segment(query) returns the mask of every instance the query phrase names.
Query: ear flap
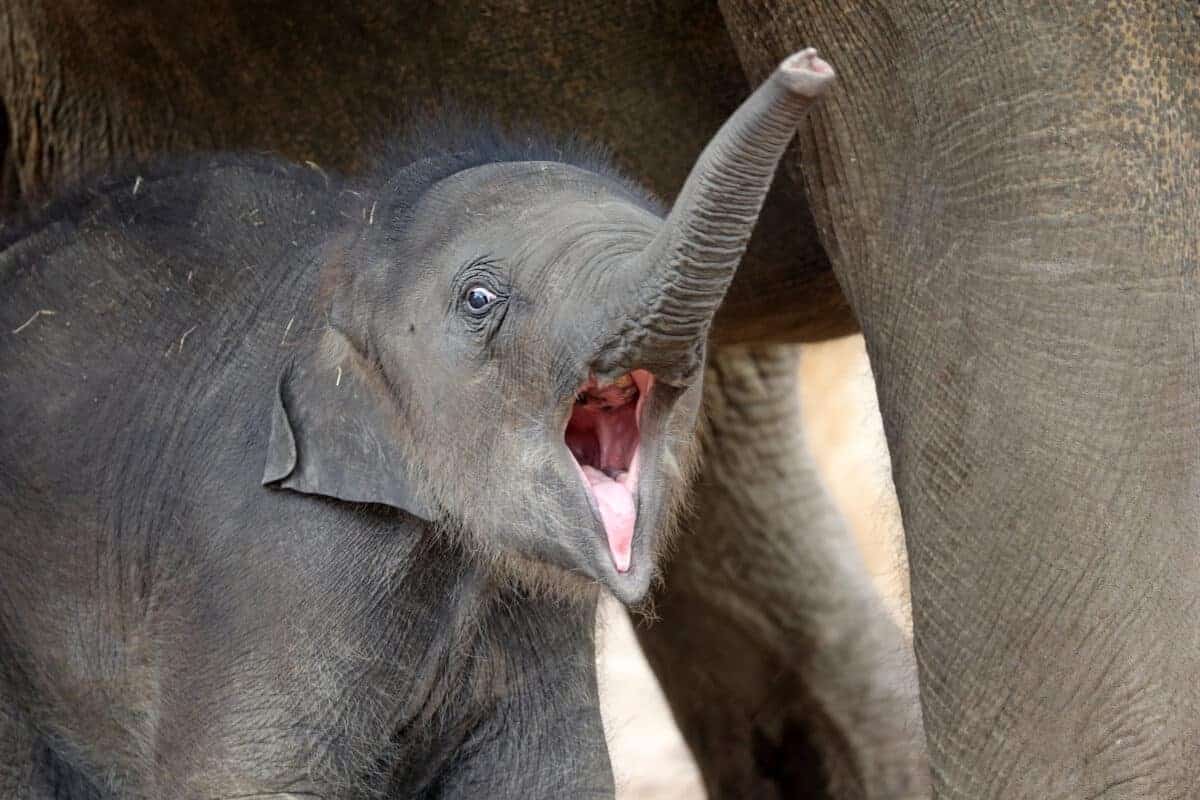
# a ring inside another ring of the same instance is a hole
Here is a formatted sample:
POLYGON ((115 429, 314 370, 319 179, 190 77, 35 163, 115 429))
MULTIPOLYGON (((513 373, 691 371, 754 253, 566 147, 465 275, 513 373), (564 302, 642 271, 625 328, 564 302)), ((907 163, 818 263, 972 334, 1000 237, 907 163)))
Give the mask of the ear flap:
POLYGON ((384 381, 339 331, 327 328, 318 347, 299 355, 282 373, 278 382, 262 485, 349 501, 386 504, 428 521, 433 518, 428 505, 421 500, 413 482, 412 466, 405 463, 396 433, 401 422, 399 410, 384 381))

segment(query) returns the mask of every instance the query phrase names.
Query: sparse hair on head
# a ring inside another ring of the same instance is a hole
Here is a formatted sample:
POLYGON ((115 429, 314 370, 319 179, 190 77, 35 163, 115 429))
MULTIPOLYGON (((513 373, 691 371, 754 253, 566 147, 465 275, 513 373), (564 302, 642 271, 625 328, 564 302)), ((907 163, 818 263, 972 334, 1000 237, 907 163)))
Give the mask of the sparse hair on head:
POLYGON ((481 113, 467 111, 453 102, 445 101, 435 113, 414 113, 400 135, 381 141, 376 149, 380 154, 362 176, 359 187, 363 194, 379 204, 376 211, 391 232, 402 230, 415 203, 437 183, 461 171, 490 164, 532 161, 550 161, 570 165, 596 174, 627 197, 633 203, 659 216, 665 216, 665 206, 641 185, 623 175, 615 168, 610 150, 605 145, 575 135, 553 136, 532 127, 509 126, 481 113))

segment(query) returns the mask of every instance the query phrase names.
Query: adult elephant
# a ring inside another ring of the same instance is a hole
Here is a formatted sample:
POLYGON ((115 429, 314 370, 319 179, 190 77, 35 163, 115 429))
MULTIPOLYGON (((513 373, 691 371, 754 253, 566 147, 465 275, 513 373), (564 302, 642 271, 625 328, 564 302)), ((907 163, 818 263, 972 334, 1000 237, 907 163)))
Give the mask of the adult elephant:
POLYGON ((167 3, 132 13, 114 0, 10 1, 0 38, 8 135, 3 185, 10 204, 118 160, 184 147, 267 147, 345 168, 403 100, 451 88, 464 103, 609 141, 629 171, 665 193, 678 184, 688 161, 749 85, 783 54, 811 42, 838 67, 843 81, 803 135, 790 180, 779 181, 717 329, 701 509, 657 607, 664 623, 639 632, 714 795, 791 797, 817 785, 836 795, 894 797, 921 790, 917 716, 882 653, 902 648, 901 636, 882 616, 794 432, 792 350, 769 343, 845 333, 852 321, 831 277, 830 261, 867 338, 890 444, 912 570, 915 635, 934 788, 941 797, 1182 797, 1197 787, 1199 627, 1195 624, 1200 510, 1200 390, 1195 349, 1200 30, 1194 6, 1180 3, 914 2, 898 9, 882 3, 759 2, 615 4, 446 3, 412 12, 371 1, 339 7, 167 3), (817 216, 821 248, 798 183, 803 181, 817 216))

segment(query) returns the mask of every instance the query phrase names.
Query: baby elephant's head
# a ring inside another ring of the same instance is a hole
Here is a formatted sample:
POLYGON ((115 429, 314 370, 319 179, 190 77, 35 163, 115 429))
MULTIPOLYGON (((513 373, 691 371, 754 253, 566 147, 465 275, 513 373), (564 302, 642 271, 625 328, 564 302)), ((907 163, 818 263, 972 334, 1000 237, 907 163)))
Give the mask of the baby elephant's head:
POLYGON ((342 256, 325 267, 322 313, 328 316, 312 348, 301 353, 282 376, 264 483, 345 500, 387 504, 465 535, 491 561, 563 586, 571 573, 606 584, 625 603, 642 599, 654 574, 657 550, 686 486, 695 435, 706 334, 745 248, 780 156, 805 110, 833 79, 832 71, 811 50, 790 57, 723 127, 706 148, 665 221, 645 196, 608 172, 543 146, 444 141, 408 164, 366 200, 363 223, 342 256))

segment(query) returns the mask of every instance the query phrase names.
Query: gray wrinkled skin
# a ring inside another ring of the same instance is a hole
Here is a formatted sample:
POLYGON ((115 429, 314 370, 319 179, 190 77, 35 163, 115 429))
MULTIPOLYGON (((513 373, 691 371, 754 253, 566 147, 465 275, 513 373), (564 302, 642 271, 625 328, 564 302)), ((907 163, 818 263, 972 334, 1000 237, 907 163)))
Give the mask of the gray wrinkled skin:
POLYGON ((0 464, 5 500, 0 506, 0 654, 6 789, 36 796, 229 797, 283 793, 322 797, 610 797, 613 787, 597 708, 592 627, 597 583, 630 604, 642 601, 655 574, 657 552, 687 481, 706 335, 796 122, 834 77, 831 69, 807 50, 791 56, 736 112, 705 150, 665 221, 641 194, 582 157, 539 158, 546 146, 465 133, 409 156, 374 182, 351 188, 329 175, 266 159, 215 157, 148 168, 62 200, 9 240, 3 254, 3 394, 11 400, 0 464), (631 371, 652 371, 637 403, 636 516, 630 565, 620 566, 596 502, 564 439, 583 386, 631 371))

